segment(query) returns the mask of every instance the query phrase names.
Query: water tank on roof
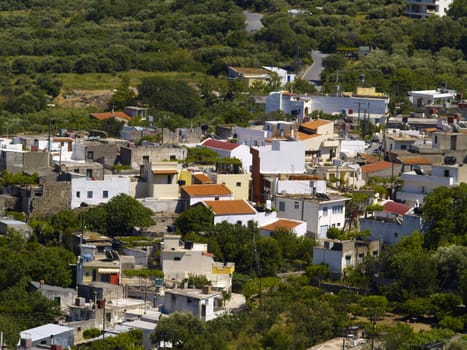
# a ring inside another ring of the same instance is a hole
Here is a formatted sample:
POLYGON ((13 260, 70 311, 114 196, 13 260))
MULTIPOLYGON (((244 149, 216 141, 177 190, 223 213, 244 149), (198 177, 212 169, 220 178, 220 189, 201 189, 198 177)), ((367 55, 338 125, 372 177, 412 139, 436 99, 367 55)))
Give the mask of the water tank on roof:
POLYGON ((193 241, 185 241, 184 244, 184 249, 185 249, 189 250, 193 248, 193 241))
POLYGON ((444 159, 444 163, 447 165, 452 165, 456 163, 456 157, 454 156, 445 156, 444 159))

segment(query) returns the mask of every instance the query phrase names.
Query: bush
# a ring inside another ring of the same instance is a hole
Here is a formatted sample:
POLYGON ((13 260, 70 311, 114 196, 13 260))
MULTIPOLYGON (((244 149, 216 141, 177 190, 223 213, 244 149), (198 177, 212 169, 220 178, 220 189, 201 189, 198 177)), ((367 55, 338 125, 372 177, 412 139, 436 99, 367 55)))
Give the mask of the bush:
POLYGON ((97 337, 101 335, 101 330, 96 328, 92 328, 84 331, 83 334, 84 339, 92 339, 97 337))

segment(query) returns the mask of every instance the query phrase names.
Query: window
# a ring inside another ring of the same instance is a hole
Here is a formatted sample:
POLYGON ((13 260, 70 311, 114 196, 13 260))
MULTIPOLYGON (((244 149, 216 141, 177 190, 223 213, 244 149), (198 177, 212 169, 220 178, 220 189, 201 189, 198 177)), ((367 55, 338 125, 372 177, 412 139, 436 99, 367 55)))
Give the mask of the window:
POLYGON ((144 163, 145 162, 149 162, 149 156, 146 155, 142 157, 144 163))
POLYGON ((279 211, 285 211, 285 202, 281 201, 279 203, 279 211))
POLYGON ((89 160, 93 160, 94 158, 94 152, 92 151, 88 151, 87 154, 87 159, 89 160))
POLYGON ((398 238, 399 234, 396 232, 394 232, 394 237, 397 238, 398 238))
POLYGON ((87 169, 86 172, 86 177, 88 178, 92 178, 93 176, 93 170, 91 169, 87 169))
POLYGON ((187 298, 186 302, 187 300, 187 304, 191 304, 192 303, 192 299, 188 297, 187 298))
POLYGON ((174 257, 174 261, 181 261, 181 257, 174 257))
POLYGON ((343 212, 343 206, 333 206, 332 209, 332 213, 335 214, 342 214, 343 212))
POLYGON ((337 226, 340 227, 341 225, 341 223, 337 223, 337 226))
POLYGON ((406 150, 407 149, 407 145, 401 145, 401 150, 406 150))
POLYGON ((295 209, 299 209, 300 206, 298 201, 295 201, 294 203, 294 207, 295 209))
POLYGON ((80 171, 79 168, 75 168, 74 171, 74 173, 78 173, 78 175, 80 171))
POLYGON ((434 143, 437 144, 438 142, 438 136, 435 136, 434 139, 434 143))
POLYGON ((445 170, 444 171, 444 177, 449 177, 449 170, 447 169, 445 170))
POLYGON ((346 265, 350 265, 351 263, 351 255, 346 255, 345 258, 345 263, 346 265))
POLYGON ((379 251, 375 250, 373 252, 372 250, 372 254, 374 257, 378 256, 378 252, 379 251))
POLYGON ((176 161, 177 160, 176 155, 170 155, 170 161, 176 161))
POLYGON ((328 208, 327 207, 323 207, 322 212, 323 212, 323 216, 327 216, 328 214, 328 208))
POLYGON ((106 190, 104 190, 102 194, 103 198, 108 198, 109 196, 109 192, 106 190))
POLYGON ((241 182, 236 182, 236 187, 241 187, 241 182))
POLYGON ((93 198, 93 191, 88 191, 87 194, 87 198, 89 199, 93 198))
POLYGON ((362 262, 364 258, 364 254, 362 253, 361 252, 358 256, 358 260, 360 264, 362 262))
POLYGON ((80 191, 77 191, 76 193, 76 197, 79 198, 80 198, 80 191))

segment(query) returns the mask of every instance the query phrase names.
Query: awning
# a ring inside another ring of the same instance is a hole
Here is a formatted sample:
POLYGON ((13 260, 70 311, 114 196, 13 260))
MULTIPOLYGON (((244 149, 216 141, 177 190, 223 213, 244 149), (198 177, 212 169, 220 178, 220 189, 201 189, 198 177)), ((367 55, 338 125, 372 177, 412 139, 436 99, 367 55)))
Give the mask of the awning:
POLYGON ((155 169, 157 170, 153 170, 153 174, 156 175, 164 175, 177 174, 178 172, 178 170, 174 169, 155 169))
POLYGON ((98 271, 99 274, 112 274, 119 273, 120 271, 120 269, 116 268, 99 268, 98 271))

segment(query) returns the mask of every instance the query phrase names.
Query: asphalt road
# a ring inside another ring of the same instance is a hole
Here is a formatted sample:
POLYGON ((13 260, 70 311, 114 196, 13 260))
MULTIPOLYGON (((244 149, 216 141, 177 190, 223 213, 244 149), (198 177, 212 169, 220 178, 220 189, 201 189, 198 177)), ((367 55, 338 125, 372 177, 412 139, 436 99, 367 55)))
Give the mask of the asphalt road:
POLYGON ((311 53, 311 57, 313 61, 312 65, 308 67, 302 77, 302 79, 310 82, 316 86, 319 87, 321 84, 321 80, 320 75, 324 68, 322 65, 322 59, 329 55, 325 54, 319 51, 317 51, 313 50, 311 53))
POLYGON ((246 17, 246 28, 247 32, 251 32, 250 33, 258 31, 262 28, 263 28, 263 24, 261 22, 263 15, 259 13, 255 13, 247 11, 243 11, 243 13, 246 17))

